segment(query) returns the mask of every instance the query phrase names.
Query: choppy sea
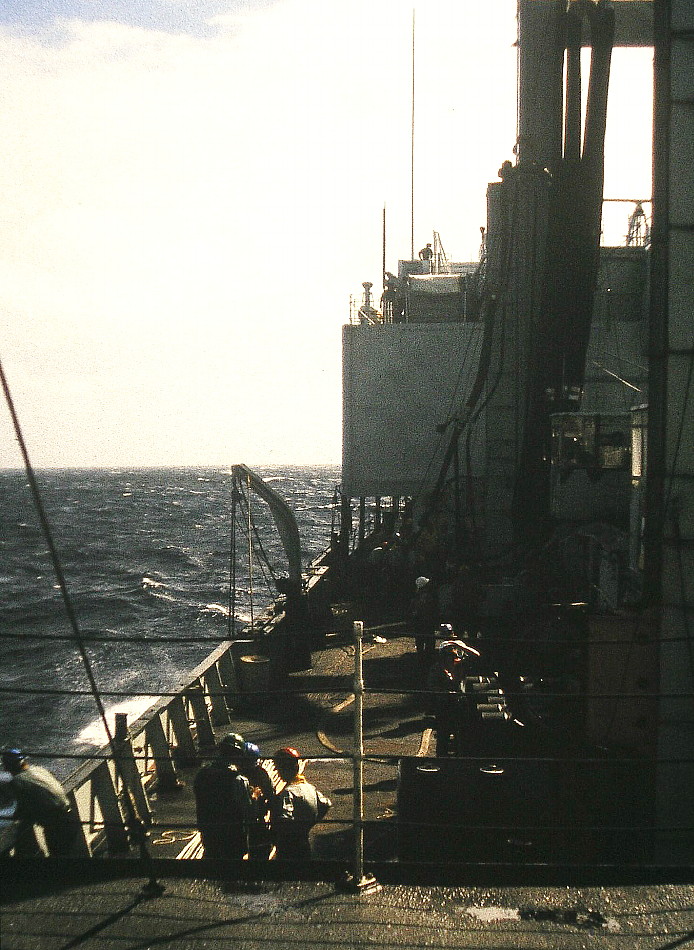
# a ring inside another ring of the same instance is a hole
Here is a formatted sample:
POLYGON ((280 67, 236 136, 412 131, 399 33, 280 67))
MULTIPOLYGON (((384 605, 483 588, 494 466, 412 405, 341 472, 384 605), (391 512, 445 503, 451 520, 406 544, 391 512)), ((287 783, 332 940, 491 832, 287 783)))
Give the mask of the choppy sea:
MULTIPOLYGON (((130 722, 153 702, 150 697, 177 688, 214 647, 229 634, 231 559, 231 472, 223 469, 170 468, 158 470, 47 470, 36 473, 38 485, 81 634, 99 691, 120 695, 103 697, 107 712, 128 711, 130 722)), ((0 471, 0 746, 20 746, 62 779, 80 764, 79 758, 105 741, 82 658, 76 644, 24 471, 0 471)), ((339 470, 338 466, 254 469, 291 505, 299 525, 305 566, 329 544, 339 470)), ((249 572, 247 558, 237 557, 235 596, 236 622, 244 623, 276 596, 272 573, 249 572)), ((260 499, 252 508, 262 545, 276 575, 286 574, 286 560, 267 508, 260 499)))

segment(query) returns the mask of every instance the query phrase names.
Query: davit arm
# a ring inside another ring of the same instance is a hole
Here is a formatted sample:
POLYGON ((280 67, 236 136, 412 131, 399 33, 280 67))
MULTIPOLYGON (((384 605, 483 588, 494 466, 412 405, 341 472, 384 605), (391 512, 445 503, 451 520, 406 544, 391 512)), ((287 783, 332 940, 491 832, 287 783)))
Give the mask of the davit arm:
POLYGON ((235 480, 243 481, 247 486, 251 490, 266 502, 270 509, 288 560, 289 581, 292 588, 300 593, 302 585, 302 567, 301 548, 299 531, 293 512, 280 495, 271 488, 264 480, 245 465, 240 464, 232 466, 232 474, 235 480))

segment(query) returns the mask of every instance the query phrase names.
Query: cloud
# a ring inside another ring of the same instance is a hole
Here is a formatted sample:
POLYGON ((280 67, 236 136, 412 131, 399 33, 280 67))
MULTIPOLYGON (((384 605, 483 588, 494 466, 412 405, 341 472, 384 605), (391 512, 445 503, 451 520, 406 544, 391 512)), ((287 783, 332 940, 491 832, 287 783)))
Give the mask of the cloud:
MULTIPOLYGON (((360 292, 362 280, 380 281, 382 209, 387 206, 388 268, 410 253, 411 8, 396 0, 278 0, 274 2, 44 3, 6 7, 0 36, 0 308, 3 314, 2 355, 40 464, 182 464, 271 458, 298 461, 338 461, 340 440, 340 325, 348 319, 349 296, 360 292)), ((484 218, 486 185, 512 151, 515 135, 515 0, 473 6, 452 0, 418 0, 417 31, 415 240, 418 247, 436 227, 452 259, 474 259, 484 218)), ((10 438, 0 442, 0 464, 16 464, 16 448, 10 438)))
POLYGON ((143 30, 204 37, 214 35, 217 30, 216 20, 248 15, 268 7, 277 0, 195 0, 194 4, 186 0, 4 0, 0 12, 0 23, 17 35, 29 35, 50 46, 61 45, 66 42, 76 23, 96 24, 103 23, 116 23, 143 30))

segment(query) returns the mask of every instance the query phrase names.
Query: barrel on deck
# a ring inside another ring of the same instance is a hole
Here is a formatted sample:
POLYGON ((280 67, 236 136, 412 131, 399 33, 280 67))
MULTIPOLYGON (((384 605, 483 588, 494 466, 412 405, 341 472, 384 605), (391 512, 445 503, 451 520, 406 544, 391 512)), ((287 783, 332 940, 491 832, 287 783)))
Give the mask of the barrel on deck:
POLYGON ((270 689, 270 661, 268 657, 257 654, 242 655, 239 660, 241 693, 253 694, 264 693, 270 689))

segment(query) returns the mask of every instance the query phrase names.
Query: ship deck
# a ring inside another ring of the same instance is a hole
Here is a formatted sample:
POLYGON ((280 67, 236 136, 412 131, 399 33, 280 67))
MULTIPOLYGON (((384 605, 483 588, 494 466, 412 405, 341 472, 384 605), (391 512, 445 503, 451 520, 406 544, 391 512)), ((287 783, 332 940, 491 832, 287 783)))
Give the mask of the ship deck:
POLYGON ((79 947, 89 950, 144 950, 164 947, 174 950, 198 950, 235 945, 250 950, 299 947, 323 950, 371 947, 416 948, 476 948, 526 950, 578 950, 587 946, 600 950, 669 950, 690 945, 694 939, 694 895, 690 886, 584 888, 486 887, 450 887, 411 885, 386 885, 374 894, 347 894, 330 882, 227 882, 191 875, 163 880, 164 892, 153 898, 143 893, 143 879, 119 875, 108 880, 75 883, 45 880, 2 888, 2 945, 5 950, 64 950, 79 947))
POLYGON ((269 692, 260 704, 255 697, 240 697, 232 723, 217 732, 236 731, 258 744, 266 757, 280 746, 293 745, 306 759, 306 775, 330 797, 334 806, 314 833, 312 866, 295 867, 278 862, 248 863, 220 868, 202 860, 194 821, 193 768, 179 770, 180 789, 153 795, 147 862, 140 858, 24 861, 10 858, 4 865, 0 915, 3 950, 53 950, 83 947, 87 950, 132 950, 159 947, 192 950, 235 943, 246 948, 414 947, 563 948, 636 948, 666 950, 694 942, 694 888, 686 882, 621 880, 596 868, 578 881, 574 873, 538 863, 519 870, 482 843, 445 871, 427 851, 424 833, 421 859, 409 865, 398 859, 397 807, 398 763, 401 758, 433 755, 433 734, 417 691, 423 680, 405 618, 367 608, 361 603, 333 606, 333 625, 323 633, 310 670, 292 673, 282 690, 269 692), (364 830, 365 878, 355 883, 353 872, 353 709, 354 644, 351 634, 353 619, 364 619, 367 631, 364 644, 364 830))
MULTIPOLYGON (((299 750, 306 764, 306 777, 328 795, 333 805, 325 821, 313 831, 313 847, 316 860, 349 863, 353 805, 353 769, 352 765, 354 702, 353 684, 355 648, 345 623, 341 628, 327 633, 325 647, 313 652, 312 670, 290 674, 286 688, 266 695, 260 705, 256 696, 238 704, 232 724, 216 730, 218 737, 232 730, 258 745, 267 761, 275 750, 288 745, 299 750)), ((380 861, 393 858, 393 835, 398 757, 427 754, 432 731, 411 693, 369 693, 364 710, 364 800, 367 835, 366 850, 380 861), (380 822, 384 830, 369 835, 370 822, 380 822)), ((149 837, 152 857, 168 859, 197 854, 192 783, 196 768, 178 770, 183 785, 180 790, 158 795, 153 802, 155 828, 149 837), (162 824, 162 833, 157 835, 157 825, 162 824)), ((380 630, 378 642, 365 640, 363 650, 364 680, 373 689, 411 689, 416 676, 412 637, 401 635, 381 637, 388 630, 380 630)))

